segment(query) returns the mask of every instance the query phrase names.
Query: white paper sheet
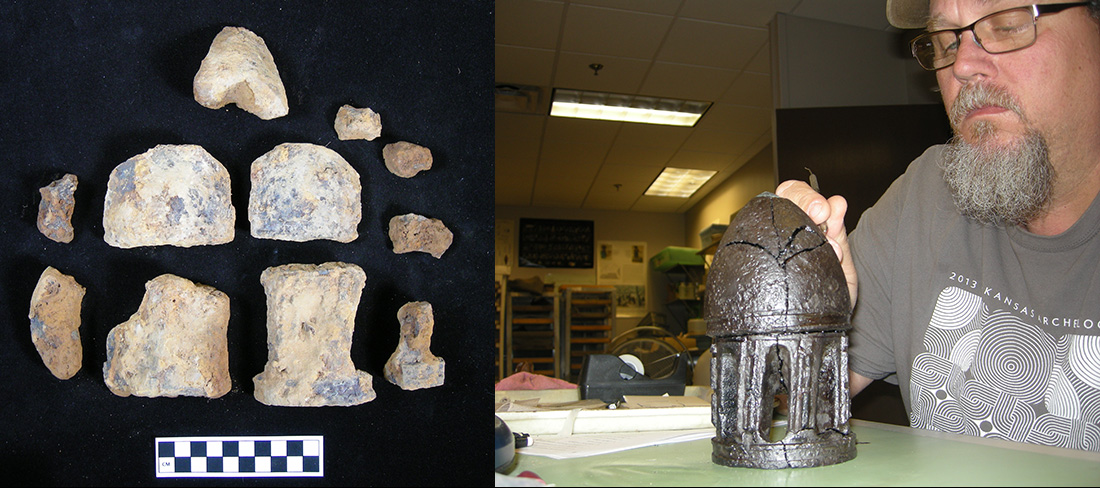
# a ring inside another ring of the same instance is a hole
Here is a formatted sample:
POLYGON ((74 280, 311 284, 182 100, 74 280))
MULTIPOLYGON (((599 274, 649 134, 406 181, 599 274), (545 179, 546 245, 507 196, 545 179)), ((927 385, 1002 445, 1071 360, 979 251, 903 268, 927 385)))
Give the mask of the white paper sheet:
POLYGON ((715 436, 715 429, 709 429, 618 433, 600 434, 577 434, 565 436, 552 435, 532 436, 532 445, 516 450, 520 454, 542 456, 558 459, 566 459, 590 456, 627 450, 641 447, 711 438, 715 436))

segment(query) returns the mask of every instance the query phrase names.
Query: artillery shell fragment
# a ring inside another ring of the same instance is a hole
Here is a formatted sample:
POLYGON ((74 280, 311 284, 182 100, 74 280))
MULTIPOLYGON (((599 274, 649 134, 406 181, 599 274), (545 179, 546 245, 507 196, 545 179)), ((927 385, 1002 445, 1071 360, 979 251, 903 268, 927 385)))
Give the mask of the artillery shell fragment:
POLYGON ((68 379, 74 376, 81 367, 82 357, 82 347, 79 333, 81 305, 85 290, 73 277, 64 274, 52 267, 47 267, 41 275, 32 295, 29 315, 32 341, 43 361, 52 374, 60 379, 68 379))
POLYGON ((391 218, 389 225, 389 236, 393 244, 393 252, 399 254, 416 251, 425 252, 438 259, 449 247, 453 240, 453 233, 438 219, 429 218, 416 214, 410 213, 391 218))
POLYGON ((159 145, 144 153, 133 157, 115 168, 110 174, 104 208, 103 224, 105 241, 114 247, 129 248, 144 246, 169 245, 181 247, 222 244, 234 240, 235 209, 231 202, 229 172, 199 145, 159 145))
POLYGON ((194 99, 206 108, 217 109, 230 103, 265 120, 281 117, 289 113, 286 92, 271 54, 262 38, 245 28, 227 26, 215 37, 206 56, 203 60, 193 82, 194 99))
POLYGON ((380 115, 369 108, 356 108, 349 105, 343 105, 338 111, 334 124, 334 128, 340 140, 373 140, 381 135, 381 126, 380 115))
POLYGON ((78 183, 78 178, 72 174, 66 174, 61 178, 40 189, 41 199, 38 216, 37 227, 42 234, 54 241, 64 243, 72 242, 74 235, 71 219, 75 204, 74 194, 78 183))

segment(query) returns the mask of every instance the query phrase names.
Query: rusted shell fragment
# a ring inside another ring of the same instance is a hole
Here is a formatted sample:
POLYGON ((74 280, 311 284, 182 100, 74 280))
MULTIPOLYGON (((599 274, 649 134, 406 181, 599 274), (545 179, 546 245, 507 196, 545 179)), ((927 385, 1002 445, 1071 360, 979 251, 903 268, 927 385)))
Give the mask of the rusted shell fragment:
POLYGON ((338 111, 334 124, 334 128, 340 140, 373 140, 381 135, 381 116, 369 108, 356 108, 349 105, 342 105, 338 111))
POLYGON ((107 336, 107 359, 103 367, 104 380, 111 392, 119 396, 166 397, 189 396, 219 398, 231 389, 228 361, 227 333, 230 311, 230 300, 224 293, 210 286, 198 284, 175 275, 164 274, 146 283, 146 291, 138 310, 129 320, 113 328, 107 336))
POLYGON ((57 242, 68 243, 72 241, 74 234, 71 219, 75 204, 74 194, 78 183, 77 177, 72 174, 66 174, 61 178, 40 189, 41 199, 38 216, 37 225, 40 232, 48 238, 57 242))
POLYGON ((255 160, 251 167, 251 190, 248 209, 252 237, 300 242, 323 239, 346 243, 358 238, 357 228, 362 215, 360 176, 350 164, 336 152, 323 146, 306 143, 283 143, 255 160))
POLYGON ((390 172, 402 178, 410 178, 422 171, 431 169, 433 161, 431 152, 428 148, 408 142, 402 141, 386 145, 383 149, 383 156, 385 165, 390 172))
POLYGON ((289 113, 286 92, 271 54, 262 38, 245 28, 227 26, 215 37, 206 56, 203 60, 193 82, 194 99, 206 108, 217 109, 230 103, 265 120, 281 117, 289 113))
POLYGON ((386 363, 384 369, 384 378, 405 390, 428 388, 443 385, 445 376, 445 361, 430 351, 431 339, 434 328, 434 319, 431 303, 424 301, 406 303, 397 313, 400 324, 400 341, 397 348, 386 363))
POLYGON ((159 145, 142 154, 133 157, 114 168, 109 177, 103 216, 104 240, 111 246, 122 248, 162 245, 185 247, 228 243, 234 239, 235 209, 232 204, 230 177, 225 167, 199 145, 159 145))
POLYGON ((52 267, 47 267, 41 275, 32 295, 29 314, 31 338, 44 363, 54 376, 60 379, 69 379, 79 371, 82 361, 82 347, 79 333, 81 304, 86 290, 72 277, 64 274, 52 267))
POLYGON ((393 252, 399 254, 417 251, 429 253, 438 260, 453 242, 453 233, 438 219, 430 218, 412 213, 395 216, 389 222, 389 236, 393 244, 393 252))
POLYGON ((357 265, 339 262, 330 262, 319 265, 291 264, 268 268, 262 273, 260 279, 267 297, 267 337, 268 359, 263 371, 252 379, 255 386, 254 397, 261 403, 274 406, 351 406, 369 402, 376 397, 370 373, 356 369, 350 354, 356 312, 366 280, 365 272, 357 265))
POLYGON ((850 300, 844 275, 834 250, 827 242, 823 233, 804 212, 789 200, 770 193, 763 193, 746 204, 729 225, 720 242, 707 275, 707 291, 704 304, 708 336, 724 336, 781 332, 805 332, 819 330, 845 330, 849 328, 850 300))

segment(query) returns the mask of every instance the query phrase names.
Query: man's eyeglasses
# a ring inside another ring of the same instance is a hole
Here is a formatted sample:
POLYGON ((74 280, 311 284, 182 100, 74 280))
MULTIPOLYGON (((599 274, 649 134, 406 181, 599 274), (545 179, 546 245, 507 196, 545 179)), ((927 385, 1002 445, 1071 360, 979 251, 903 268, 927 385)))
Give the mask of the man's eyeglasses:
POLYGON ((1085 5, 1089 2, 1072 2, 1074 3, 1040 4, 1009 9, 992 13, 981 18, 966 27, 940 30, 922 34, 911 41, 912 53, 925 70, 937 70, 950 66, 955 63, 961 35, 968 30, 973 32, 976 43, 990 54, 1004 53, 1030 47, 1036 41, 1036 19, 1042 15, 1060 12, 1069 8, 1085 5))

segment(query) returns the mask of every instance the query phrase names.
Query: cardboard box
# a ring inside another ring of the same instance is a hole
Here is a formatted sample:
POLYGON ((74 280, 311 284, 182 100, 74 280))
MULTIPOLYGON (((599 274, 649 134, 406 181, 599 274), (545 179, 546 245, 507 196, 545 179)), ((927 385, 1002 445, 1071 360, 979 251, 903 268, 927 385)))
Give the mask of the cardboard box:
POLYGON ((650 260, 651 265, 656 271, 663 272, 668 271, 677 265, 688 266, 703 266, 705 263, 704 258, 698 254, 699 249, 684 247, 669 246, 664 249, 655 255, 650 260))

